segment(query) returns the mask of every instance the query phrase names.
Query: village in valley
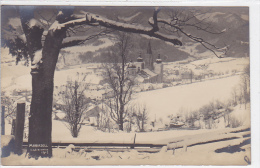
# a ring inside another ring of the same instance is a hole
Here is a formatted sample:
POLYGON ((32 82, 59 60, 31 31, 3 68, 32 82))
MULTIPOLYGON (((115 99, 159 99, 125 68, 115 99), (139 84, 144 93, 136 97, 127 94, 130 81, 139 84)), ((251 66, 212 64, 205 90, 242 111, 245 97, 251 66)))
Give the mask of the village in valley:
MULTIPOLYGON (((179 62, 167 63, 163 62, 159 54, 155 60, 153 54, 145 54, 145 56, 149 56, 149 62, 152 58, 155 61, 149 66, 146 65, 140 53, 136 53, 139 55, 135 62, 132 61, 127 64, 127 69, 131 75, 135 76, 136 84, 133 89, 134 94, 171 87, 175 87, 189 85, 196 83, 219 79, 239 76, 243 71, 243 69, 250 60, 245 58, 239 59, 235 59, 229 58, 223 59, 219 63, 216 58, 193 61, 186 63, 179 62), (207 68, 209 66, 213 66, 220 63, 229 65, 239 64, 236 66, 226 66, 226 69, 221 69, 219 70, 207 68)), ((70 82, 78 80, 86 85, 83 95, 89 100, 88 107, 83 115, 81 124, 94 127, 99 127, 99 122, 101 115, 108 115, 106 111, 110 108, 106 105, 105 101, 113 96, 113 91, 105 80, 106 73, 101 63, 94 63, 92 64, 86 64, 74 66, 70 68, 58 71, 57 82, 55 83, 53 109, 53 119, 56 120, 66 122, 66 113, 62 107, 66 105, 62 99, 62 95, 66 90, 65 85, 70 82)), ((26 100, 27 117, 29 114, 29 109, 31 98, 31 91, 26 89, 13 89, 9 97, 14 103, 20 100, 26 100)), ((158 117, 156 123, 156 117, 150 116, 149 120, 146 124, 147 128, 143 131, 153 131, 166 130, 170 129, 170 121, 168 120, 164 123, 161 124, 158 117)), ((185 116, 178 111, 174 111, 165 117, 172 117, 171 120, 179 120, 183 125, 179 126, 190 128, 188 127, 192 127, 189 120, 185 120, 185 116)), ((224 118, 224 116, 229 115, 230 111, 225 111, 224 106, 215 117, 210 117, 213 121, 220 118, 224 118)), ((201 112, 197 117, 193 119, 193 125, 194 128, 200 128, 200 121, 204 117, 201 112), (194 125, 195 121, 197 121, 197 126, 194 125)), ((111 130, 118 131, 118 129, 114 123, 111 123, 111 130)), ((13 115, 8 117, 8 123, 11 124, 15 115, 13 115)), ((134 130, 128 130, 129 132, 134 131, 141 131, 137 128, 134 130)), ((225 127, 229 123, 227 122, 221 127, 225 127)), ((160 108, 163 112, 163 107, 160 108)), ((125 125, 130 124, 126 122, 125 125)))
MULTIPOLYGON (((50 164, 57 165, 62 164, 64 157, 75 161, 80 160, 79 165, 98 164, 113 164, 112 158, 117 158, 123 164, 143 163, 139 160, 149 161, 158 155, 162 160, 157 163, 163 163, 164 157, 176 160, 171 163, 187 165, 182 156, 192 157, 199 152, 201 159, 190 163, 209 165, 215 158, 218 162, 225 156, 233 155, 237 160, 225 160, 223 164, 250 164, 250 91, 249 42, 241 35, 241 39, 229 45, 228 56, 219 58, 212 51, 198 47, 197 43, 189 42, 182 46, 175 46, 147 36, 130 35, 126 33, 113 33, 104 36, 89 40, 86 44, 62 49, 59 54, 54 76, 52 110, 52 143, 57 145, 53 148, 53 156, 57 160, 51 160, 50 164), (122 151, 118 150, 102 150, 85 146, 77 146, 77 144, 131 144, 122 151), (204 161, 205 153, 206 149, 210 150, 209 154, 210 160, 204 161), (232 152, 224 152, 229 145, 235 146, 232 152), (153 149, 141 149, 144 145, 157 146, 153 149), (129 37, 130 41, 126 46, 126 50, 122 47, 129 37), (139 152, 130 149, 136 149, 137 145, 141 146, 139 152), (239 47, 245 49, 239 52, 235 50, 239 47), (69 146, 62 147, 58 144, 68 144, 69 146), (213 149, 213 141, 218 145, 213 149), (90 162, 82 163, 84 159, 90 162), (221 141, 226 138, 230 141, 221 141), (140 152, 142 150, 149 152, 140 152)), ((32 99, 32 78, 34 65, 26 65, 28 60, 22 58, 18 61, 9 51, 9 47, 1 47, 1 103, 5 110, 5 135, 14 135, 16 118, 17 103, 25 102, 25 117, 23 137, 24 144, 28 143, 30 111, 32 99)), ((235 22, 241 27, 248 24, 248 20, 243 13, 239 19, 235 9, 236 14, 212 12, 211 19, 230 18, 229 22, 235 22)), ((39 163, 44 165, 44 160, 25 161, 17 156, 19 163, 36 165, 39 163)), ((118 18, 125 21, 142 15, 138 13, 136 15, 118 18)), ((6 157, 6 163, 17 157, 11 154, 12 157, 6 157)), ((67 165, 75 164, 65 161, 67 165)))

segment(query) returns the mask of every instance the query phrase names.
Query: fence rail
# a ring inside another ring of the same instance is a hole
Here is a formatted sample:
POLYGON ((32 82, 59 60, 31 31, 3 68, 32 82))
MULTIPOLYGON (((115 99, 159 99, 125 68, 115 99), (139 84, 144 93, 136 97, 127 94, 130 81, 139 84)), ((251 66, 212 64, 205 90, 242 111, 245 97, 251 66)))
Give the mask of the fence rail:
MULTIPOLYGON (((76 147, 117 147, 134 148, 132 147, 139 148, 160 148, 167 145, 168 144, 139 144, 121 143, 65 143, 53 142, 52 145, 52 147, 67 146, 71 144, 72 144, 76 147)), ((28 142, 23 142, 23 147, 27 147, 28 146, 28 142)))
MULTIPOLYGON (((85 151, 102 150, 107 150, 111 151, 120 152, 126 151, 130 149, 134 149, 140 152, 151 152, 149 153, 159 152, 163 146, 167 146, 168 150, 170 150, 180 148, 185 148, 193 146, 200 145, 217 142, 223 141, 227 141, 236 139, 240 139, 242 141, 240 142, 250 139, 250 128, 234 128, 236 129, 232 129, 221 131, 216 131, 209 133, 200 134, 194 135, 190 135, 171 139, 170 142, 166 143, 158 143, 154 144, 150 143, 101 143, 103 142, 95 143, 63 142, 53 142, 52 145, 53 148, 65 148, 71 144, 75 145, 75 150, 77 151, 81 149, 85 149, 85 151)), ((28 142, 23 142, 23 147, 25 150, 28 146, 28 142)))

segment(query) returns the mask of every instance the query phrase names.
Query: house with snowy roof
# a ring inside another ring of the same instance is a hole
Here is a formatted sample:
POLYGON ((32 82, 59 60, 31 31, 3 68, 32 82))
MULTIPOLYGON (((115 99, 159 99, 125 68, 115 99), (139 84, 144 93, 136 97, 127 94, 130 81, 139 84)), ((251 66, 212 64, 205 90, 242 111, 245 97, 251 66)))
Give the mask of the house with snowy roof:
MULTIPOLYGON (((102 124, 102 119, 108 119, 110 117, 109 112, 109 108, 106 104, 102 103, 101 103, 97 105, 93 104, 88 108, 86 112, 84 112, 83 117, 83 124, 88 125, 96 126, 102 124)), ((112 120, 111 121, 112 123, 112 120)))
POLYGON ((98 121, 101 109, 100 110, 99 106, 94 106, 90 108, 86 111, 88 112, 85 112, 84 117, 84 119, 83 123, 85 124, 89 124, 93 126, 96 126, 98 123, 98 121))

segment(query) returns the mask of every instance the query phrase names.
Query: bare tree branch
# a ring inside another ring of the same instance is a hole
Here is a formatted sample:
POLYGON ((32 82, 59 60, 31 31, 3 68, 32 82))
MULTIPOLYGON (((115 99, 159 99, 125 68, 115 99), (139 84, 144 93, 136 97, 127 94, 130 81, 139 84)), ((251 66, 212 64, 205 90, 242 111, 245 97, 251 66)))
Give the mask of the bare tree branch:
POLYGON ((62 48, 70 47, 80 45, 85 43, 83 42, 85 42, 92 39, 97 38, 101 36, 105 35, 114 31, 115 30, 111 30, 107 29, 105 30, 104 30, 96 34, 88 36, 87 38, 80 40, 72 40, 68 42, 63 43, 61 47, 62 48))
MULTIPOLYGON (((135 24, 131 24, 123 23, 112 20, 107 19, 100 16, 85 12, 84 14, 86 14, 86 24, 94 26, 99 25, 104 27, 109 28, 116 30, 127 32, 143 34, 153 37, 169 42, 173 43, 175 45, 182 45, 181 41, 175 38, 172 38, 167 35, 161 33, 156 30, 156 26, 154 27, 145 27, 141 25, 135 24)), ((66 25, 82 24, 82 21, 85 19, 82 19, 83 16, 81 15, 76 17, 81 17, 81 19, 78 19, 77 23, 71 23, 72 21, 69 23, 63 23, 66 25)), ((155 17, 157 17, 158 10, 155 10, 154 18, 155 17)))
POLYGON ((226 50, 226 48, 220 48, 206 41, 199 37, 197 37, 188 33, 187 33, 181 28, 175 25, 172 25, 169 19, 168 20, 166 19, 161 19, 161 18, 159 19, 158 17, 157 22, 158 22, 162 23, 174 28, 183 34, 187 37, 199 43, 204 47, 209 50, 216 56, 219 58, 220 58, 224 57, 216 53, 216 49, 217 50, 225 54, 226 50))

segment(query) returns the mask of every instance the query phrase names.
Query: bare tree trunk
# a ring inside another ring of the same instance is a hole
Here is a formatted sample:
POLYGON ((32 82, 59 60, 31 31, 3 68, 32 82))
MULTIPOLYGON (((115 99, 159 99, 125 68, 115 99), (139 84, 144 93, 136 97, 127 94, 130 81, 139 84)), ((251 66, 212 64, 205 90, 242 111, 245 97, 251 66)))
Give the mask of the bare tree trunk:
POLYGON ((142 126, 141 130, 143 133, 144 129, 144 124, 145 120, 144 122, 144 116, 142 116, 142 126))
POLYGON ((119 114, 120 112, 119 117, 119 130, 122 130, 123 132, 123 122, 124 124, 123 120, 124 108, 123 102, 122 105, 120 102, 120 109, 119 114))
POLYGON ((72 130, 72 135, 74 138, 78 137, 78 129, 77 124, 74 124, 72 130))
POLYGON ((1 135, 5 135, 5 106, 2 106, 1 119, 1 135))
POLYGON ((47 157, 51 157, 52 155, 51 135, 52 127, 52 109, 53 91, 53 87, 54 73, 60 49, 65 32, 65 31, 54 33, 48 33, 42 53, 42 63, 39 68, 35 71, 31 71, 32 77, 32 99, 30 111, 29 126, 28 152, 31 157, 40 157, 38 156, 47 157), (39 152, 39 145, 42 146, 39 152))
POLYGON ((62 56, 64 64, 65 66, 66 64, 65 55, 62 56))

